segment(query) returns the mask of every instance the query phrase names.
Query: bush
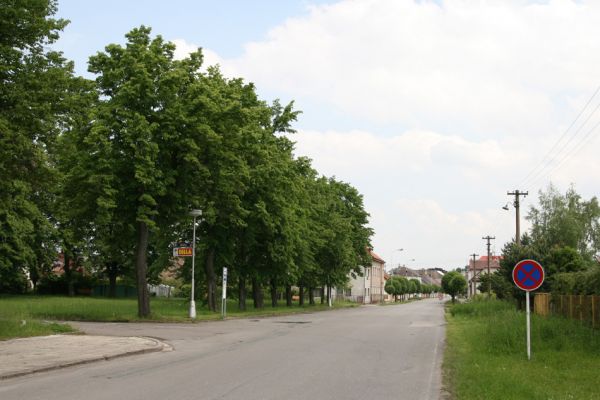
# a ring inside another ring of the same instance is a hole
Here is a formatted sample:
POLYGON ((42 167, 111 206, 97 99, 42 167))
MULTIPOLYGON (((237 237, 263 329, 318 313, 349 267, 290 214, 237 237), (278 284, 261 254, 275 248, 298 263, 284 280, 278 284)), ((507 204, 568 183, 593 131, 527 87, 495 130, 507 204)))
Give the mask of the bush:
POLYGON ((552 276, 551 280, 551 290, 553 294, 574 294, 589 295, 593 294, 600 295, 600 267, 597 266, 584 271, 565 273, 558 273, 552 276))
POLYGON ((27 279, 25 275, 21 270, 17 269, 5 269, 0 266, 0 294, 21 294, 26 292, 28 285, 27 279))
MULTIPOLYGON (((65 275, 60 275, 50 274, 41 278, 38 283, 36 288, 38 294, 42 294, 63 295, 68 294, 68 284, 65 275)), ((97 279, 90 275, 86 275, 78 273, 74 273, 72 276, 73 286, 76 293, 80 294, 91 295, 93 286, 97 283, 97 279)))
POLYGON ((65 276, 61 276, 53 274, 48 275, 44 276, 38 281, 36 288, 38 294, 68 294, 68 286, 64 277, 65 276))

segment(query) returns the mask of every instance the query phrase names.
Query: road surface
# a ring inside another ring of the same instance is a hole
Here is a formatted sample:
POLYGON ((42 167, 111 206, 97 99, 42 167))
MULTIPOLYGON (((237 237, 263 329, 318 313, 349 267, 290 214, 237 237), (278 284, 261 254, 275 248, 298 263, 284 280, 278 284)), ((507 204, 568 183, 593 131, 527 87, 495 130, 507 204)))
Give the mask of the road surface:
POLYGON ((444 335, 443 304, 437 299, 429 299, 402 305, 374 306, 281 317, 210 322, 196 324, 94 323, 76 324, 88 334, 149 336, 162 339, 174 347, 173 351, 148 354, 106 361, 32 375, 0 382, 0 400, 130 399, 135 400, 174 399, 239 399, 252 400, 275 399, 297 400, 346 399, 407 399, 432 400, 440 398, 441 382, 441 364, 444 335))

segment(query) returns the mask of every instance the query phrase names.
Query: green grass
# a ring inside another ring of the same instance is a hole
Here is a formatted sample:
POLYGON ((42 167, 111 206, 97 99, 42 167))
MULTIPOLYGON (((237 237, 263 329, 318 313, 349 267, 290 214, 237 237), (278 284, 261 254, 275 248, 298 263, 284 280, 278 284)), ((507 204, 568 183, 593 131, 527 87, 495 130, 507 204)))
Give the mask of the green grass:
POLYGON ((600 333, 575 321, 554 317, 545 318, 532 315, 532 330, 531 334, 532 360, 527 361, 525 314, 517 311, 511 304, 493 300, 452 305, 448 309, 447 343, 444 364, 444 384, 455 400, 482 399, 546 399, 600 399, 600 333))
POLYGON ((70 333, 75 332, 73 328, 67 324, 52 322, 40 321, 28 319, 29 320, 10 320, 0 319, 0 340, 5 340, 13 338, 22 337, 41 336, 62 333, 70 333))
MULTIPOLYGON (((41 296, 8 296, 0 298, 0 340, 17 337, 51 334, 60 329, 71 329, 66 324, 50 324, 42 322, 47 320, 70 321, 91 321, 114 322, 143 321, 170 322, 192 322, 188 317, 189 307, 189 300, 179 299, 151 298, 151 307, 152 315, 148 318, 140 319, 137 315, 137 299, 116 299, 81 297, 41 296)), ((292 307, 286 307, 282 301, 278 307, 273 308, 267 303, 263 309, 254 309, 252 303, 248 302, 246 311, 240 311, 235 300, 227 300, 227 318, 234 318, 267 316, 322 311, 329 309, 326 304, 307 305, 300 307, 296 304, 292 307)), ((221 319, 220 312, 215 313, 202 306, 197 302, 197 321, 221 319)), ((347 302, 334 302, 334 308, 354 307, 358 304, 347 302)))

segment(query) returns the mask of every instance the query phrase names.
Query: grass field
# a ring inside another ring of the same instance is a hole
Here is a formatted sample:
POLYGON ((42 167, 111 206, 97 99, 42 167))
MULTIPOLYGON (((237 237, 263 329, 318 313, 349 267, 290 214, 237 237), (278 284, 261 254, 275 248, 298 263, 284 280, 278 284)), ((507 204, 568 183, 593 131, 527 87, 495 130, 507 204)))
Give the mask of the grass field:
POLYGON ((507 400, 514 399, 549 400, 570 399, 583 400, 600 398, 600 333, 575 321, 554 317, 545 318, 532 315, 532 359, 528 362, 526 352, 525 312, 519 312, 509 303, 494 300, 452 305, 448 307, 447 343, 444 362, 444 384, 454 400, 483 399, 487 400, 500 399, 507 400))
MULTIPOLYGON (((42 335, 63 332, 67 332, 72 330, 68 325, 46 322, 47 321, 103 321, 107 322, 144 321, 173 322, 191 322, 188 317, 189 301, 182 299, 151 298, 151 308, 152 314, 150 318, 140 319, 137 315, 137 299, 116 299, 81 297, 43 296, 8 296, 0 298, 0 340, 5 340, 10 338, 42 335)), ((252 303, 248 302, 247 311, 243 312, 238 309, 237 302, 230 299, 227 304, 227 317, 231 318, 251 316, 264 316, 321 311, 328 310, 327 304, 306 305, 301 307, 296 304, 291 307, 286 307, 283 301, 280 306, 273 308, 267 305, 262 309, 254 309, 252 303)), ((220 312, 216 313, 211 312, 197 302, 197 321, 221 319, 220 312)), ((347 302, 334 302, 334 308, 354 307, 358 304, 347 302)))

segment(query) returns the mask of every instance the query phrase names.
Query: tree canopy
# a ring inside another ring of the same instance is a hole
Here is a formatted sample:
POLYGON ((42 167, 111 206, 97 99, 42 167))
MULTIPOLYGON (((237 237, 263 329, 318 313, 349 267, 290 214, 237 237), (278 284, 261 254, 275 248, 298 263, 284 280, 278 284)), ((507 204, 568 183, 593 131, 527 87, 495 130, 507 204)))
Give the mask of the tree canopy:
MULTIPOLYGON (((178 61, 174 57, 175 46, 143 25, 126 33, 126 44, 109 44, 89 59, 89 70, 95 77, 93 81, 73 76, 72 64, 45 47, 56 39, 67 21, 53 19, 57 2, 40 0, 23 3, 9 2, 2 7, 0 114, 1 145, 0 175, 0 292, 24 290, 26 272, 36 276, 56 260, 58 251, 63 254, 65 274, 72 290, 71 264, 83 264, 93 273, 109 277, 112 285, 119 276, 127 275, 137 280, 139 316, 151 314, 146 282, 155 280, 159 272, 172 265, 172 243, 191 241, 191 209, 204 211, 197 227, 197 283, 203 289, 195 292, 215 311, 217 284, 221 267, 229 267, 231 284, 237 283, 240 304, 245 303, 246 284, 251 283, 256 307, 262 307, 262 286, 270 285, 273 303, 277 303, 277 288, 286 286, 286 295, 291 298, 291 285, 310 288, 345 284, 349 274, 370 263, 368 252, 372 233, 360 193, 349 184, 317 173, 308 159, 294 157, 293 125, 300 113, 293 104, 260 100, 254 85, 241 78, 226 78, 217 67, 204 67, 201 49, 178 61)), ((178 273, 189 278, 188 262, 178 273)))

